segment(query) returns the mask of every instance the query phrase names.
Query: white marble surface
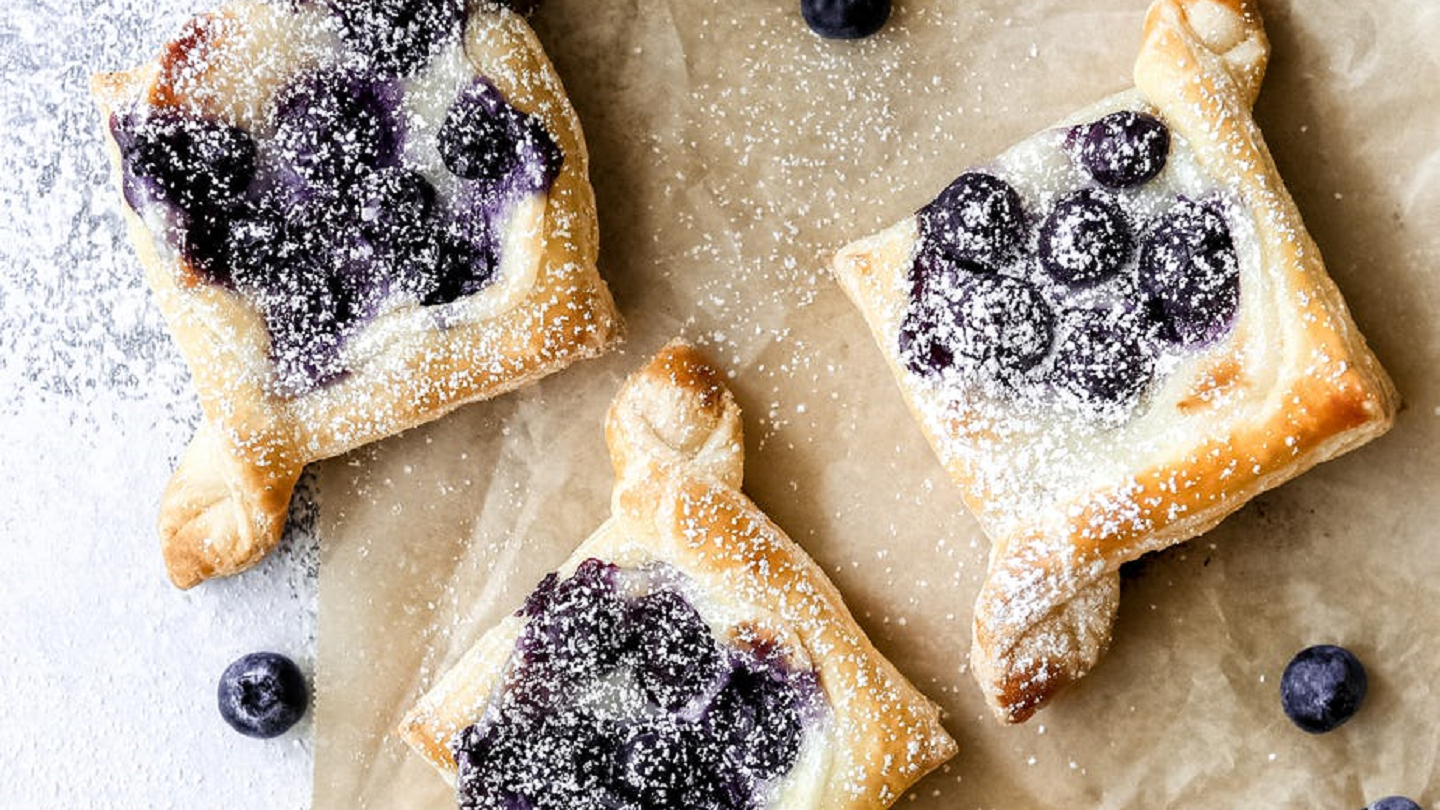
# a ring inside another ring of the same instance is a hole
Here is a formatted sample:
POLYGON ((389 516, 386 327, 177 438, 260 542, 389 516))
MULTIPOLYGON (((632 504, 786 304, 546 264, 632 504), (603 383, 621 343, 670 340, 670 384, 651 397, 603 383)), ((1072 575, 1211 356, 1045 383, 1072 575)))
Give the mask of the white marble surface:
POLYGON ((287 541, 280 551, 248 575, 181 593, 164 576, 154 524, 159 493, 200 415, 184 367, 141 280, 138 260, 125 238, 100 139, 101 120, 88 99, 87 80, 92 71, 128 67, 146 58, 205 2, 193 0, 5 0, 0 6, 0 291, 0 552, 6 585, 0 593, 0 807, 297 808, 309 806, 312 755, 310 719, 275 741, 250 740, 231 731, 217 713, 217 678, 231 659, 265 648, 290 654, 308 674, 313 668, 315 565, 312 498, 308 489, 298 496, 287 541))

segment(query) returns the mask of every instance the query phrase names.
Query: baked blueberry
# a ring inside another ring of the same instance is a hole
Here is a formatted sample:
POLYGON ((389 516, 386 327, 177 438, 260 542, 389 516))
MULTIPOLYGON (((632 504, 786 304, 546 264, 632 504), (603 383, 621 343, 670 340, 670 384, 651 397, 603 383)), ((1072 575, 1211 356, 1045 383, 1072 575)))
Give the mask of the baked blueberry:
POLYGON ((938 336, 954 354, 966 358, 983 369, 997 374, 1002 378, 1029 370, 1041 361, 1050 350, 1054 339, 1054 313, 1034 285, 1017 278, 992 274, 970 276, 962 286, 948 312, 950 320, 948 334, 943 327, 938 336))
POLYGON ((923 242, 956 260, 994 268, 1001 263, 1012 253, 1023 237, 1025 224, 1023 204, 1017 191, 1002 179, 986 173, 973 171, 960 175, 936 198, 918 212, 920 232, 923 242))
POLYGON ((1293 658, 1283 673, 1280 686, 1282 707, 1286 715, 1302 730, 1316 734, 1331 731, 1348 721, 1359 708, 1367 692, 1368 682, 1364 668, 1356 657, 1346 649, 1332 645, 1318 645, 1304 649, 1293 658))
POLYGON ((439 44, 458 37, 463 23, 465 0, 326 0, 327 6, 339 17, 343 36, 357 54, 366 60, 370 68, 385 77, 395 77, 413 73, 427 61, 439 44))
POLYGON ((424 230, 434 207, 436 192, 432 185, 418 172, 397 166, 379 169, 369 174, 360 181, 357 190, 359 202, 359 221, 361 232, 371 241, 379 243, 404 239, 424 230))
POLYGON ((1422 810, 1421 806, 1412 800, 1408 798, 1400 796, 1390 796, 1378 800, 1368 805, 1364 810, 1422 810))
POLYGON ((470 90, 458 97, 449 110, 437 137, 437 146, 447 169, 461 178, 497 183, 511 173, 521 162, 521 145, 529 135, 525 115, 509 105, 493 85, 483 79, 477 81, 470 90))
POLYGON ((1113 277, 1128 262, 1134 251, 1134 239, 1129 221, 1124 213, 1109 196, 1092 189, 1084 189, 1059 201, 1041 225, 1038 251, 1041 265, 1049 275, 1059 281, 1073 285, 1083 285, 1113 277))
POLYGON ((1120 110, 1080 129, 1079 153, 1081 165, 1101 184, 1111 188, 1129 188, 1143 184, 1158 175, 1166 164, 1170 143, 1169 129, 1152 115, 1120 110))
POLYGON ((453 223, 441 227, 434 233, 436 256, 434 263, 427 266, 417 266, 413 275, 406 283, 425 306, 434 306, 447 304, 483 289, 493 278, 499 262, 498 244, 483 222, 476 227, 479 232, 469 232, 453 223))
POLYGON ((717 696, 702 720, 703 736, 708 745, 705 749, 713 758, 718 751, 721 772, 738 772, 754 780, 763 780, 786 773, 798 758, 802 737, 797 690, 779 673, 746 664, 736 669, 727 685, 717 696))
POLYGON ((244 131, 220 122, 205 119, 177 108, 169 108, 142 115, 118 116, 112 119, 112 131, 121 150, 123 163, 131 177, 147 184, 157 197, 190 214, 212 215, 239 198, 255 175, 257 152, 253 139, 244 131))
POLYGON ((543 613, 530 619, 521 635, 520 648, 524 651, 527 671, 554 685, 557 695, 563 695, 569 687, 587 682, 618 664, 626 640, 624 630, 625 608, 614 586, 615 567, 592 558, 581 563, 571 577, 556 584, 543 613))
POLYGON ((232 728, 244 735, 257 738, 272 738, 284 733, 303 716, 308 705, 308 692, 304 677, 292 660, 278 653, 258 652, 243 656, 228 666, 220 678, 218 689, 218 702, 221 715, 232 728))
POLYGON ((890 16, 892 4, 890 0, 801 0, 800 4, 802 16, 811 30, 822 37, 833 39, 857 39, 870 36, 882 28, 890 16))
POLYGON ((635 679, 640 689, 651 702, 668 711, 676 711, 702 697, 723 675, 728 666, 708 626, 689 602, 673 591, 662 590, 641 597, 628 605, 627 618, 632 634, 630 645, 636 659, 635 679))
POLYGON ((626 793, 653 807, 679 807, 681 797, 695 780, 695 767, 689 743, 675 727, 658 726, 644 729, 629 737, 620 748, 616 758, 616 780, 626 793))
POLYGON ((1130 403, 1136 400, 1150 383, 1154 370, 1154 361, 1144 344, 1141 326, 1137 318, 1095 310, 1075 310, 1065 315, 1049 373, 1051 383, 1077 401, 1096 407, 1130 403))
POLYGON ((1161 322, 1161 335, 1170 342, 1185 346, 1199 345, 1215 338, 1231 324, 1238 308, 1240 292, 1238 258, 1229 227, 1223 215, 1213 207, 1182 198, 1161 216, 1158 223, 1146 237, 1140 251, 1139 277, 1142 288, 1150 297, 1161 322))
POLYGON ((277 97, 274 113, 275 143, 283 162, 308 184, 326 192, 348 188, 363 175, 363 170, 388 164, 393 158, 398 144, 393 116, 374 83, 353 72, 329 70, 307 74, 286 87, 277 97))
POLYGON ((990 268, 974 262, 957 260, 933 246, 922 245, 918 251, 909 273, 911 302, 932 305, 952 298, 964 280, 972 274, 992 272, 990 268))
POLYGON ((901 324, 898 343, 901 360, 911 372, 923 377, 934 377, 954 366, 955 360, 954 354, 940 338, 937 328, 937 313, 912 304, 901 324))

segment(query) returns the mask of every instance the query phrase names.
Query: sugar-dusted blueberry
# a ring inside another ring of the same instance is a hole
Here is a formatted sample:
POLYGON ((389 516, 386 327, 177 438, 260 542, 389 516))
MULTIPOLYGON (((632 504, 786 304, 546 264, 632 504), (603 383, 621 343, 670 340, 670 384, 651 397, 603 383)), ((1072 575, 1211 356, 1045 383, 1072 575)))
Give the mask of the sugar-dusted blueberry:
POLYGON ((697 764, 693 761, 689 743, 678 729, 668 724, 661 724, 640 730, 629 737, 619 749, 616 759, 617 782, 626 792, 650 806, 659 807, 680 807, 680 798, 694 781, 694 770, 697 764))
POLYGON ((257 738, 272 738, 284 733, 300 720, 308 706, 308 691, 304 676, 292 660, 275 652, 258 652, 242 656, 227 667, 220 679, 218 689, 218 702, 221 715, 232 728, 244 735, 257 738))
POLYGON ((922 244, 917 252, 908 275, 912 303, 922 303, 926 305, 935 305, 951 299, 964 281, 972 274, 992 272, 990 268, 975 262, 954 259, 933 245, 922 244))
POLYGON ((906 313, 901 325, 898 340, 898 347, 901 360, 911 372, 922 377, 934 377, 952 367, 955 362, 954 354, 940 336, 937 321, 938 315, 932 310, 912 304, 906 313))
POLYGON ((801 0, 800 5, 803 18, 812 31, 822 37, 830 39, 860 39, 878 32, 886 23, 891 13, 892 0, 801 0))
POLYGON ((227 209, 197 210, 187 215, 178 233, 178 248, 190 268, 210 283, 227 284, 232 280, 232 257, 229 244, 233 227, 234 211, 227 209))
POLYGON ((355 72, 340 70, 326 70, 303 75, 280 92, 274 107, 275 141, 283 161, 308 184, 325 191, 347 188, 362 176, 364 169, 384 165, 393 159, 398 144, 393 114, 374 83, 355 72))
POLYGON ((1414 801, 1406 797, 1400 796, 1390 796, 1376 800, 1362 810, 1422 810, 1421 806, 1414 801))
POLYGON ((913 373, 926 377, 938 375, 954 365, 954 355, 940 335, 950 317, 948 308, 957 295, 962 284, 971 274, 990 272, 988 268, 971 262, 959 261, 930 246, 922 245, 909 271, 910 301, 901 327, 898 341, 901 359, 913 373))
POLYGON ((1166 165, 1170 144, 1170 134, 1165 124, 1149 114, 1121 110, 1108 115, 1093 123, 1079 128, 1079 154, 1081 165, 1101 184, 1111 188, 1129 188, 1143 184, 1158 175, 1166 165))
POLYGON ((993 267, 1003 263, 1020 242, 1024 234, 1025 219, 1023 205, 1018 192, 1004 180, 987 173, 972 171, 959 176, 936 198, 918 212, 922 241, 927 242, 957 260, 993 267))
POLYGON ((627 608, 627 618, 631 631, 630 643, 637 661, 635 673, 637 684, 649 700, 667 711, 678 710, 700 697, 722 677, 728 665, 709 627, 691 604, 680 594, 667 590, 660 590, 633 601, 627 608))
POLYGON ((458 38, 463 23, 465 6, 464 0, 326 0, 326 5, 340 18, 342 34, 355 52, 365 59, 371 69, 386 77, 397 77, 413 73, 428 61, 439 45, 458 38))
POLYGON ((1097 407, 1131 403, 1141 395, 1148 385, 1154 372, 1154 360, 1144 343, 1141 324, 1136 316, 1083 309, 1069 312, 1064 316, 1049 372, 1051 383, 1078 402, 1097 407))
POLYGON ((1238 309, 1240 293, 1238 258, 1230 229, 1223 214, 1211 206, 1182 198, 1162 215, 1144 241, 1140 251, 1139 276, 1142 288, 1152 299, 1161 322, 1161 334, 1167 341, 1184 346, 1198 345, 1213 339, 1229 327, 1238 309))
POLYGON ((382 168, 370 173, 361 180, 357 188, 359 203, 359 218, 361 231, 374 242, 385 242, 411 235, 424 229, 434 207, 436 193, 434 188, 422 175, 412 170, 397 166, 382 168))
POLYGON ((480 722, 460 731, 450 744, 457 764, 457 787, 462 807, 493 808, 574 806, 603 788, 612 777, 618 742, 605 737, 604 724, 592 713, 569 705, 531 712, 491 706, 480 722))
POLYGON ((487 231, 485 223, 480 223, 472 230, 451 222, 433 232, 436 254, 434 262, 425 266, 416 266, 413 273, 405 282, 408 289, 412 289, 421 303, 427 306, 445 305, 481 290, 492 281, 499 264, 498 246, 495 237, 487 231))
POLYGON ((736 670, 724 689, 718 694, 701 721, 712 762, 718 753, 719 765, 723 770, 738 772, 754 780, 763 780, 786 773, 798 757, 802 740, 798 692, 781 674, 764 667, 745 666, 736 670))
POLYGON ((1368 681, 1364 667, 1350 651, 1334 645, 1316 645, 1302 650, 1288 664, 1281 678, 1280 691, 1283 711, 1300 729, 1313 734, 1328 732, 1347 722, 1358 710, 1367 693, 1368 681))
POLYGON ((1084 189, 1066 197, 1058 202, 1041 225, 1038 250, 1041 265, 1049 275, 1059 281, 1073 285, 1082 285, 1114 277, 1134 253, 1134 238, 1128 218, 1116 203, 1107 195, 1092 189, 1084 189))
POLYGON ((254 176, 256 168, 256 144, 246 132, 224 123, 203 118, 178 107, 112 118, 112 130, 121 149, 123 163, 131 176, 149 183, 158 197, 187 212, 209 214, 230 204, 242 194, 254 176))
POLYGON ((550 680, 561 693, 570 686, 581 684, 617 665, 624 643, 624 606, 614 587, 614 566, 592 559, 582 562, 572 576, 555 584, 543 614, 531 618, 522 633, 520 644, 525 653, 527 668, 543 679, 550 680))
POLYGON ((1025 372, 1040 362, 1050 350, 1054 339, 1054 315, 1052 309, 1034 285, 1017 278, 992 274, 971 276, 962 287, 948 314, 952 320, 950 334, 941 333, 943 339, 948 338, 948 348, 986 370, 1004 377, 1010 374, 1025 372))
POLYGON ((498 89, 482 78, 457 98, 450 108, 437 136, 437 146, 447 168, 454 174, 462 178, 496 183, 514 170, 521 160, 521 144, 527 129, 524 115, 507 103, 498 89))

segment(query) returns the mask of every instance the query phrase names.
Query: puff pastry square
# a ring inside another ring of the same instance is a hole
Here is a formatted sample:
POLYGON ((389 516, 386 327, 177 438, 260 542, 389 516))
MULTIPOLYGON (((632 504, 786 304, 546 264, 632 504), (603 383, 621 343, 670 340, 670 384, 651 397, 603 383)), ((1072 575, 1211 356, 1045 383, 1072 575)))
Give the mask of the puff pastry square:
POLYGON ((499 4, 459 0, 263 2, 241 0, 194 19, 153 61, 126 72, 97 75, 91 84, 104 118, 126 219, 151 288, 193 376, 205 418, 164 494, 159 524, 169 577, 181 588, 246 569, 274 547, 282 531, 291 493, 303 466, 436 418, 465 403, 494 396, 605 350, 616 338, 621 322, 595 265, 598 233, 583 134, 557 75, 523 18, 499 4))
POLYGON ((490 807, 516 793, 539 806, 614 807, 883 808, 956 751, 931 704, 870 644, 819 567, 740 491, 744 458, 739 410, 718 372, 685 344, 673 343, 625 383, 608 413, 606 435, 616 474, 612 516, 512 615, 493 628, 415 705, 399 728, 404 739, 458 787, 461 807, 490 807))
POLYGON ((1061 687, 1087 673, 1108 644, 1118 604, 1120 564, 1205 532, 1257 494, 1382 434, 1392 423, 1398 396, 1349 315, 1277 171, 1251 112, 1269 52, 1261 20, 1250 0, 1158 0, 1149 7, 1132 89, 1076 114, 965 175, 913 217, 841 250, 833 262, 839 283, 862 311, 924 432, 994 544, 973 620, 972 671, 999 720, 1020 723, 1061 687))

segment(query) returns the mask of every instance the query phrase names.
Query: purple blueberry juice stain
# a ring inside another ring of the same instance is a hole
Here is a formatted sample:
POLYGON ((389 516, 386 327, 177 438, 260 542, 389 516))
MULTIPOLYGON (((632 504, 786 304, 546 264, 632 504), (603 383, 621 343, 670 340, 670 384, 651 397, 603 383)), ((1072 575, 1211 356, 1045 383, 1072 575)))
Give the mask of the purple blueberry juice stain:
POLYGON ((166 226, 163 236, 203 281, 236 290, 259 309, 270 335, 277 393, 295 397, 345 376, 341 353, 348 339, 380 312, 386 299, 394 294, 428 307, 445 305, 484 289, 493 281, 500 264, 500 228, 521 199, 550 191, 563 165, 564 155, 539 118, 513 108, 491 82, 479 77, 459 92, 436 144, 465 172, 452 199, 440 201, 432 184, 402 160, 409 133, 399 112, 403 86, 392 74, 346 68, 315 71, 299 77, 279 92, 274 109, 272 149, 260 151, 249 133, 177 108, 113 115, 110 126, 122 154, 124 197, 139 212, 158 211, 166 226))
POLYGON ((764 785, 787 774, 798 759, 805 725, 818 717, 823 700, 815 673, 792 670, 775 651, 720 642, 681 591, 683 576, 662 566, 626 570, 594 559, 583 562, 568 580, 550 574, 532 593, 519 613, 526 621, 502 689, 478 722, 460 731, 451 743, 458 767, 458 806, 475 810, 518 807, 631 808, 759 808, 764 785), (636 596, 636 582, 648 583, 648 591, 636 596))
POLYGON ((901 362, 914 374, 931 380, 953 374, 998 396, 1075 407, 1086 418, 1109 422, 1136 407, 1154 382, 1161 356, 1199 349, 1229 332, 1239 303, 1239 263, 1223 202, 1197 202, 1175 194, 1157 216, 1145 217, 1127 195, 1162 175, 1172 146, 1169 130, 1159 118, 1124 110, 1058 133, 1053 144, 1080 170, 1081 186, 1062 194, 1050 210, 1028 217, 1018 192, 1003 178, 987 171, 967 171, 917 213, 920 240, 908 276, 909 301, 897 335, 901 362))

